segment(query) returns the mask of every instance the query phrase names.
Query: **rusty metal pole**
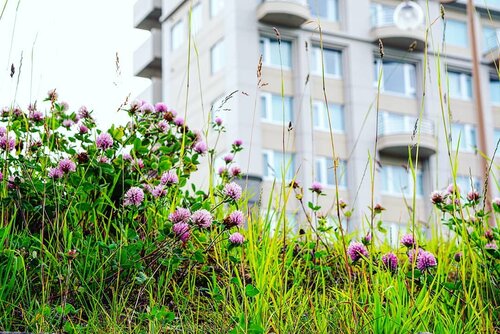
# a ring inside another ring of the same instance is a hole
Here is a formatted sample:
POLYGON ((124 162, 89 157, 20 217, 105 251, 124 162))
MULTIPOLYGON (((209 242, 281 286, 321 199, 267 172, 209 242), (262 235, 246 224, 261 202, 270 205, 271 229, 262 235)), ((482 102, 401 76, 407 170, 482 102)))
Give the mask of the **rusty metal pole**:
MULTIPOLYGON (((472 56, 472 69, 473 91, 474 96, 473 97, 477 111, 478 130, 479 140, 479 151, 487 156, 488 154, 485 127, 484 113, 481 96, 480 74, 479 65, 479 60, 477 47, 476 32, 474 21, 475 7, 472 0, 468 0, 467 3, 466 9, 468 21, 468 27, 472 56)), ((486 210, 491 211, 490 179, 488 169, 489 167, 486 158, 481 157, 482 172, 484 179, 483 185, 486 186, 488 191, 485 195, 486 210)), ((494 227, 495 221, 490 216, 489 224, 494 227)))

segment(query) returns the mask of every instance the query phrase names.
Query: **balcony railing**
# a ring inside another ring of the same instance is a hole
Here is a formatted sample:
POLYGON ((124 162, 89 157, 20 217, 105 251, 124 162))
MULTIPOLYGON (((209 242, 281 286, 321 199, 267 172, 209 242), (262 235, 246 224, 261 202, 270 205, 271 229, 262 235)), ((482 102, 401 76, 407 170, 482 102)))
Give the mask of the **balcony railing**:
POLYGON ((496 29, 494 33, 486 37, 484 41, 485 45, 483 47, 484 53, 487 61, 494 62, 492 61, 497 61, 500 57, 500 49, 499 45, 500 37, 500 29, 496 29))
POLYGON ((151 36, 134 52, 134 72, 136 76, 148 78, 154 77, 158 78, 162 78, 162 54, 161 50, 162 46, 161 30, 157 29, 151 29, 151 36))
POLYGON ((417 116, 401 115, 392 113, 382 112, 379 115, 378 130, 379 152, 390 155, 406 157, 408 154, 408 148, 411 147, 412 155, 416 153, 415 147, 418 139, 419 149, 419 158, 426 158, 435 153, 436 141, 434 124, 432 120, 425 118, 417 122, 417 116), (420 131, 420 137, 418 137, 418 131, 420 131))
POLYGON ((134 26, 139 29, 150 30, 153 28, 161 29, 161 25, 159 19, 162 13, 162 5, 161 0, 138 0, 134 6, 134 26))
POLYGON ((264 23, 293 27, 298 27, 310 19, 310 11, 306 0, 261 0, 257 10, 257 16, 258 20, 264 23))

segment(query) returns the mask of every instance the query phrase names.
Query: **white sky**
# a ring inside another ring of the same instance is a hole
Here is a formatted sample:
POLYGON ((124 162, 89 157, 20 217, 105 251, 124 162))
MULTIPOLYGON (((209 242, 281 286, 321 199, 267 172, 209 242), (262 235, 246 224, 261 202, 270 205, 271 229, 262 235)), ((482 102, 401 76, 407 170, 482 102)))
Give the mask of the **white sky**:
POLYGON ((133 52, 148 38, 149 32, 133 28, 133 6, 136 0, 0 0, 0 12, 6 2, 6 10, 0 21, 0 106, 16 104, 25 109, 31 101, 38 100, 38 110, 45 110, 49 106, 42 102, 49 89, 56 88, 59 94, 60 100, 68 102, 72 111, 84 105, 93 110, 100 127, 106 127, 114 123, 124 123, 126 116, 115 111, 130 93, 130 102, 150 85, 149 79, 133 77, 133 52), (16 87, 21 53, 23 57, 18 89, 16 94, 16 87), (118 51, 121 74, 117 74, 115 59, 118 51), (14 77, 10 79, 10 69, 13 62, 16 69, 14 77))

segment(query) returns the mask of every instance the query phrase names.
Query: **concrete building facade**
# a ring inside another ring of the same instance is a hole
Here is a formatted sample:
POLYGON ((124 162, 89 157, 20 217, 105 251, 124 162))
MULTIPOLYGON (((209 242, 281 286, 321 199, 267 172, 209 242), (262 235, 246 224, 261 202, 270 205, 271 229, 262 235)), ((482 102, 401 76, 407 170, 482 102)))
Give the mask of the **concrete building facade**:
MULTIPOLYGON (((472 82, 471 41, 468 31, 465 0, 447 1, 424 0, 412 1, 422 10, 423 22, 413 29, 403 29, 394 22, 394 11, 403 1, 389 0, 138 0, 135 6, 134 27, 151 31, 150 39, 136 51, 134 64, 136 75, 151 78, 151 86, 142 96, 151 102, 164 101, 186 116, 192 127, 204 128, 215 113, 223 117, 227 130, 220 142, 229 144, 233 138, 242 138, 247 149, 237 158, 244 172, 262 178, 262 202, 267 203, 274 179, 288 182, 294 177, 306 190, 316 180, 323 185, 326 195, 319 199, 324 213, 335 214, 335 183, 339 186, 339 196, 353 207, 353 215, 345 221, 351 231, 369 221, 372 192, 371 170, 375 167, 373 201, 388 209, 381 215, 393 238, 408 225, 414 211, 419 228, 426 228, 432 219, 429 195, 432 190, 445 188, 452 180, 447 143, 452 145, 451 155, 458 158, 456 174, 459 186, 468 190, 473 180, 475 188, 481 188, 483 171, 481 154, 477 152, 479 122, 472 82), (415 179, 409 172, 409 154, 415 155, 418 142, 418 160, 415 179), (260 85, 256 72, 262 54, 262 72, 260 85), (334 158, 338 158, 337 181, 334 177, 334 158), (383 59, 377 42, 383 40, 383 59), (220 109, 220 102, 230 95, 227 103, 220 109), (414 186, 416 198, 413 203, 414 186)), ((479 75, 487 146, 484 153, 491 158, 500 135, 500 87, 498 76, 500 17, 500 0, 477 0, 474 15, 477 41, 481 56, 479 75)), ((290 217, 299 211, 299 202, 291 198, 285 210, 290 217)), ((492 167, 492 192, 499 194, 495 183, 499 159, 492 167)), ((304 203, 314 198, 309 191, 305 191, 304 203)))

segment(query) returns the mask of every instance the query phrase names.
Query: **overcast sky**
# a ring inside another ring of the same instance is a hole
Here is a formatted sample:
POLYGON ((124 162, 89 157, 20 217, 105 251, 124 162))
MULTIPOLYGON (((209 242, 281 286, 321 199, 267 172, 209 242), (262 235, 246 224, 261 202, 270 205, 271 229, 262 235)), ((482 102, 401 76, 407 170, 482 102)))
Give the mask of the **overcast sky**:
POLYGON ((117 114, 116 110, 130 93, 132 100, 149 86, 150 80, 134 77, 132 71, 133 51, 147 39, 149 32, 133 29, 133 6, 136 0, 0 0, 1 8, 7 3, 4 14, 0 21, 0 107, 14 103, 25 109, 30 102, 38 100, 39 110, 48 106, 41 103, 49 89, 56 88, 61 99, 68 102, 72 111, 84 104, 93 110, 100 126, 108 126, 113 122, 123 123, 125 119, 124 115, 117 114), (22 54, 22 63, 18 88, 16 93, 17 78, 22 54), (10 78, 11 66, 13 62, 16 70, 14 78, 10 78), (117 52, 119 59, 119 69, 117 72, 116 59, 117 52))

